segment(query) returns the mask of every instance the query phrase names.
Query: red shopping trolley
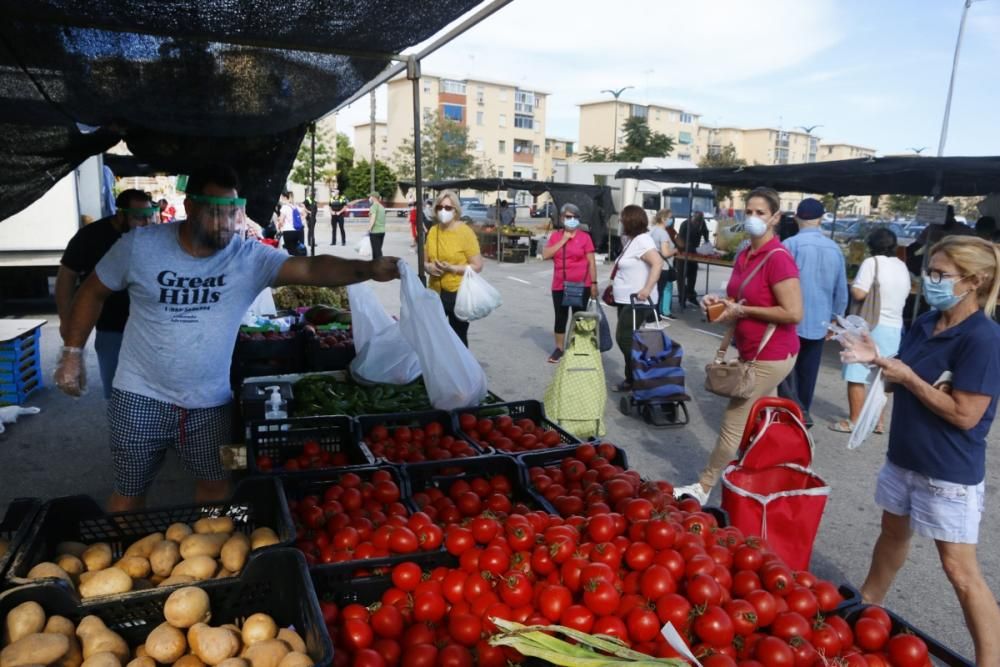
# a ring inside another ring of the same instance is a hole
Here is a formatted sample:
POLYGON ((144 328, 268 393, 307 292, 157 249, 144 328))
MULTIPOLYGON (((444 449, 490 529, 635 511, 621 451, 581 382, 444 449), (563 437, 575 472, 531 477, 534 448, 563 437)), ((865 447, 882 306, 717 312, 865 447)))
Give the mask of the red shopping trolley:
POLYGON ((730 463, 723 472, 722 508, 729 513, 731 523, 745 534, 761 536, 773 552, 784 560, 787 565, 796 570, 807 569, 830 488, 811 468, 813 443, 805 424, 802 413, 796 402, 774 397, 764 397, 754 404, 747 421, 737 460, 730 463))

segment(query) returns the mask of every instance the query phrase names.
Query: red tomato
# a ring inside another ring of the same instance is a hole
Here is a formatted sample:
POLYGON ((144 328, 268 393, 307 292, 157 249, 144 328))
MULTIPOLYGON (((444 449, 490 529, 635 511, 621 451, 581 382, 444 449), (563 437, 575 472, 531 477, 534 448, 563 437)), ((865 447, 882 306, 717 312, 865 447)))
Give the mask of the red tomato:
POLYGON ((353 618, 348 618, 343 623, 341 633, 341 642, 345 646, 353 651, 359 651, 370 647, 374 640, 374 635, 373 630, 368 622, 353 618))
POLYGON ((372 629, 377 636, 388 639, 394 639, 398 637, 402 634, 404 623, 403 617, 399 609, 391 605, 383 605, 371 614, 370 622, 372 629))
POLYGON ((659 635, 660 625, 657 615, 651 610, 637 607, 628 613, 626 620, 629 636, 633 642, 642 642, 651 641, 659 635))
POLYGON ((457 644, 450 644, 442 649, 439 654, 437 663, 439 667, 470 667, 474 664, 472 656, 468 648, 457 644))
POLYGON ((867 651, 880 651, 889 639, 889 631, 878 619, 871 617, 862 617, 857 620, 854 626, 855 641, 859 647, 867 651))
POLYGON ((531 582, 524 573, 516 572, 505 576, 499 586, 500 596, 502 600, 513 608, 529 604, 531 602, 533 590, 531 582))
POLYGON ((754 658, 758 661, 765 667, 793 667, 795 663, 794 654, 790 646, 784 640, 771 636, 766 636, 757 643, 754 652, 754 658))
POLYGON ((819 653, 825 656, 830 657, 839 655, 843 647, 840 636, 837 631, 831 625, 821 622, 814 625, 811 643, 819 653))
POLYGON ((398 565, 393 569, 391 577, 394 585, 401 590, 408 592, 413 591, 421 581, 422 573, 420 566, 412 562, 406 562, 398 565))
POLYGON ((446 604, 443 597, 439 593, 427 592, 417 595, 414 600, 413 616, 416 621, 436 622, 441 620, 444 616, 446 612, 446 604))
POLYGON ((472 647, 479 641, 482 630, 482 625, 479 617, 471 614, 451 613, 448 619, 448 631, 452 638, 457 642, 465 646, 472 647))
POLYGON ((890 661, 894 667, 922 667, 928 659, 928 649, 925 642, 918 637, 906 634, 899 634, 890 639, 888 645, 888 652, 890 661))
POLYGON ((572 605, 573 596, 571 592, 567 587, 558 585, 552 585, 545 588, 540 595, 537 604, 538 609, 550 622, 554 623, 558 622, 566 608, 572 605))
POLYGON ((844 599, 835 585, 828 581, 819 581, 811 588, 816 598, 820 611, 825 613, 833 611, 844 599))
POLYGON ((596 620, 592 629, 592 633, 615 637, 625 642, 629 641, 628 629, 624 621, 620 618, 616 616, 605 616, 596 620))
POLYGON ((594 614, 586 607, 582 605, 571 605, 564 610, 559 624, 586 633, 591 633, 595 619, 594 614))
POLYGON ((789 610, 798 613, 808 619, 816 616, 819 610, 818 602, 812 592, 807 588, 800 586, 794 588, 785 596, 785 600, 788 605, 789 610))
POLYGON ((806 639, 811 639, 812 630, 808 620, 798 613, 789 611, 787 612, 779 613, 770 626, 771 634, 787 641, 794 637, 800 637, 806 639))
POLYGON ((705 643, 715 647, 723 647, 731 644, 735 636, 735 630, 732 618, 725 610, 717 606, 710 606, 702 613, 696 616, 692 625, 692 629, 695 635, 705 643))
POLYGON ((387 663, 383 655, 374 649, 369 648, 365 648, 354 653, 352 667, 386 667, 387 663))
POLYGON ((643 571, 640 580, 640 591, 647 600, 654 601, 669 593, 673 593, 677 591, 677 585, 669 570, 665 567, 661 565, 651 565, 643 571))
POLYGON ((456 526, 449 526, 445 536, 445 545, 448 552, 457 557, 474 546, 475 542, 471 532, 467 529, 456 526))
POLYGON ((771 593, 761 589, 753 591, 744 598, 753 605, 756 610, 758 623, 759 627, 766 627, 770 626, 777 616, 777 606, 775 598, 771 593))
POLYGON ((693 605, 699 606, 706 605, 719 605, 722 601, 722 590, 716 580, 710 576, 705 574, 699 574, 687 582, 686 589, 687 596, 693 605))
POLYGON ((391 552, 399 554, 412 553, 418 550, 419 546, 419 541, 414 532, 405 527, 399 527, 392 531, 389 540, 389 548, 391 552))
POLYGON ((739 599, 728 602, 724 606, 725 610, 729 615, 733 622, 734 631, 737 635, 744 636, 750 635, 757 630, 758 626, 757 612, 753 605, 746 600, 739 599))
POLYGON ((583 603, 597 616, 608 616, 615 613, 621 600, 621 597, 614 585, 606 581, 594 580, 584 584, 583 603))
POLYGON ((885 609, 881 607, 872 605, 865 608, 861 613, 860 618, 871 618, 879 622, 886 630, 886 631, 891 633, 892 629, 892 621, 885 609))

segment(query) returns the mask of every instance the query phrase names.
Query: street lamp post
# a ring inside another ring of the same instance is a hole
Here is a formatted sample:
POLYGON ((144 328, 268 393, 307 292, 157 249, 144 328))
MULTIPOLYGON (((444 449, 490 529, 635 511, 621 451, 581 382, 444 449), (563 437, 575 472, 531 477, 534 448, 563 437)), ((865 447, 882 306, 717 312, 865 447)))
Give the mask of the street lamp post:
POLYGON ((626 86, 616 90, 607 89, 600 91, 603 93, 608 93, 612 95, 615 101, 614 110, 614 125, 613 148, 613 158, 617 157, 618 127, 618 100, 624 91, 633 88, 633 86, 626 86))
POLYGON ((970 8, 973 2, 982 0, 965 0, 953 57, 953 62, 950 77, 939 144, 937 154, 938 157, 942 157, 946 143, 950 114, 950 110, 952 99, 957 68, 967 15, 970 8))
POLYGON ((813 145, 813 131, 818 128, 823 127, 822 123, 810 126, 797 126, 797 129, 802 129, 807 134, 807 138, 809 143, 807 155, 807 162, 809 161, 808 157, 811 152, 815 161, 818 157, 818 146, 817 149, 817 153, 812 153, 813 145))

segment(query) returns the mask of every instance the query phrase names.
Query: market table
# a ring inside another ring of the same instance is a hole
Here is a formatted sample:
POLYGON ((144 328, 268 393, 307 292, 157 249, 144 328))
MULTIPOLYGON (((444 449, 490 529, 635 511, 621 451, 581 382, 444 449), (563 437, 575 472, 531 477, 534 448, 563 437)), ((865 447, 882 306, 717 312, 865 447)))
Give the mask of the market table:
MULTIPOLYGON (((732 268, 734 264, 733 260, 716 256, 704 255, 694 253, 678 252, 674 257, 675 263, 678 259, 686 261, 690 261, 706 265, 706 267, 714 266, 732 268)), ((686 309, 686 295, 679 295, 680 307, 682 311, 686 309)), ((705 292, 708 293, 709 289, 709 275, 710 269, 706 268, 706 283, 705 292)))
POLYGON ((481 252, 484 257, 496 260, 500 262, 511 262, 522 263, 530 252, 528 247, 521 247, 520 239, 533 237, 535 232, 528 232, 488 231, 476 228, 475 232, 480 243, 481 252))

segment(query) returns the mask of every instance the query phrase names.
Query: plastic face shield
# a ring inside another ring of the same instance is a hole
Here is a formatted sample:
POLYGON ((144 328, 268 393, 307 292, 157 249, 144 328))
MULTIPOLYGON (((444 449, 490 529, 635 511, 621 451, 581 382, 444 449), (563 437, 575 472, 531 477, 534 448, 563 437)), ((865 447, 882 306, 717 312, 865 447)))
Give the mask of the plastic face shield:
POLYGON ((246 229, 245 198, 224 198, 205 195, 190 195, 186 197, 196 204, 195 209, 189 219, 196 238, 200 244, 218 250, 227 246, 234 236, 243 237, 246 229))
POLYGON ((133 229, 146 226, 150 224, 156 224, 160 222, 160 212, 158 207, 154 206, 148 207, 121 207, 118 209, 124 213, 129 229, 133 229))

